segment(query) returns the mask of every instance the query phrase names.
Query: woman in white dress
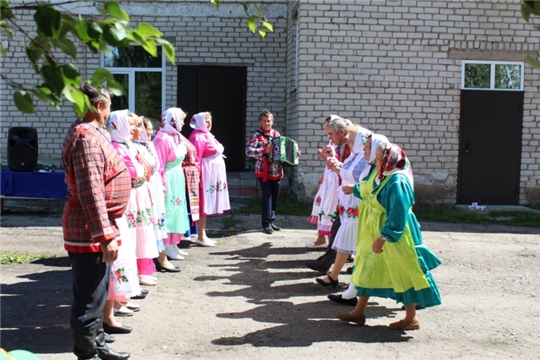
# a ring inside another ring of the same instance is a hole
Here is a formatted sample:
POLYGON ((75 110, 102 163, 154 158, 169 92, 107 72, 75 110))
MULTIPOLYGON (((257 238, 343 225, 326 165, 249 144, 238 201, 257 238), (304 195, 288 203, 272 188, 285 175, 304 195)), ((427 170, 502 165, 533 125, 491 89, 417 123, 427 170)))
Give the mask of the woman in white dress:
POLYGON ((196 150, 197 161, 201 175, 199 202, 200 206, 199 212, 200 212, 197 244, 204 246, 215 246, 215 242, 207 237, 206 230, 206 221, 208 215, 221 214, 225 211, 230 210, 229 195, 227 181, 226 170, 223 153, 224 149, 223 145, 218 141, 210 131, 212 127, 212 118, 209 112, 201 112, 191 118, 190 126, 195 129, 189 137, 189 141, 195 146, 196 150))

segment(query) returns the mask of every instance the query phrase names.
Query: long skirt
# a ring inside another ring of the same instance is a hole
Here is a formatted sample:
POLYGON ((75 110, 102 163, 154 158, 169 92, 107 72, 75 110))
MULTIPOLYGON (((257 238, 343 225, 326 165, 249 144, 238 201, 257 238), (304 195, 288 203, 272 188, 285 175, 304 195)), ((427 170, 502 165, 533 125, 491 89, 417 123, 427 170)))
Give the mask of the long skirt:
POLYGON ((166 186, 165 210, 166 218, 165 226, 167 230, 168 236, 164 241, 165 246, 178 244, 183 237, 183 234, 190 229, 189 224, 186 197, 186 193, 185 176, 181 165, 183 157, 171 162, 167 163, 165 172, 166 186))
POLYGON ((221 155, 216 155, 203 158, 201 167, 202 185, 199 199, 201 203, 200 210, 201 215, 206 215, 221 214, 225 211, 230 210, 229 195, 227 181, 225 162, 221 155))
POLYGON ((340 218, 341 224, 333 242, 332 248, 340 253, 355 254, 356 252, 358 228, 358 220, 360 200, 351 194, 348 195, 343 193, 340 185, 338 192, 338 211, 340 218))
POLYGON ((108 298, 113 300, 122 302, 131 297, 141 293, 141 288, 138 279, 137 264, 135 254, 135 232, 129 228, 126 214, 120 218, 116 219, 116 223, 120 232, 121 244, 119 247, 119 254, 117 260, 113 262, 111 272, 113 279, 112 286, 114 289, 114 293, 108 298))
POLYGON ((337 205, 337 191, 339 184, 338 175, 325 167, 323 174, 323 182, 314 198, 311 215, 308 219, 310 223, 317 226, 318 234, 327 236, 331 236, 332 218, 329 216, 334 213, 337 205))

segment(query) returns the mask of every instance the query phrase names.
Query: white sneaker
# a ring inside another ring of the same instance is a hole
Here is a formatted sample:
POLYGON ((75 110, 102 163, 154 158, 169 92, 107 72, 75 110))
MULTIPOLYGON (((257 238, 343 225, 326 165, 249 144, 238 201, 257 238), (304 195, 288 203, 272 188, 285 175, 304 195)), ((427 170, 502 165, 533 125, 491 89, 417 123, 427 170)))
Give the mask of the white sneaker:
POLYGON ((175 250, 175 248, 179 250, 177 246, 175 245, 170 245, 165 247, 167 257, 172 260, 181 260, 185 259, 175 250))
POLYGON ((304 245, 309 249, 326 249, 328 245, 325 243, 317 245, 316 246, 315 242, 311 242, 304 245))

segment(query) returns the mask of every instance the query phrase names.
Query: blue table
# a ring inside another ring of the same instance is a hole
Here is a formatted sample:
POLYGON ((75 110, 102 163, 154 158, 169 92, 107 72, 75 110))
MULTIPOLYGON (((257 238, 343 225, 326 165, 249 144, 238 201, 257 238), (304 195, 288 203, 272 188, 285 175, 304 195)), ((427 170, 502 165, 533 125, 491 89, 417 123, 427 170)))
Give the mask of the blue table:
POLYGON ((65 175, 64 171, 38 172, 18 172, 5 169, 1 171, 1 190, 0 195, 7 197, 36 198, 57 199, 66 199, 67 186, 64 180, 65 175))

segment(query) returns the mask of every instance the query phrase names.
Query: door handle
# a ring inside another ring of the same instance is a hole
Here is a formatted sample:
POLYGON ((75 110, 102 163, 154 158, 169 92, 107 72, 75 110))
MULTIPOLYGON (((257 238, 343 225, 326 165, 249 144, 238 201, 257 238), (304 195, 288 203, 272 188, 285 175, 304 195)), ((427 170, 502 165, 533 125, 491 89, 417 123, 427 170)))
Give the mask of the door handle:
POLYGON ((468 154, 469 150, 469 148, 473 146, 473 144, 468 141, 465 141, 465 153, 468 154))

